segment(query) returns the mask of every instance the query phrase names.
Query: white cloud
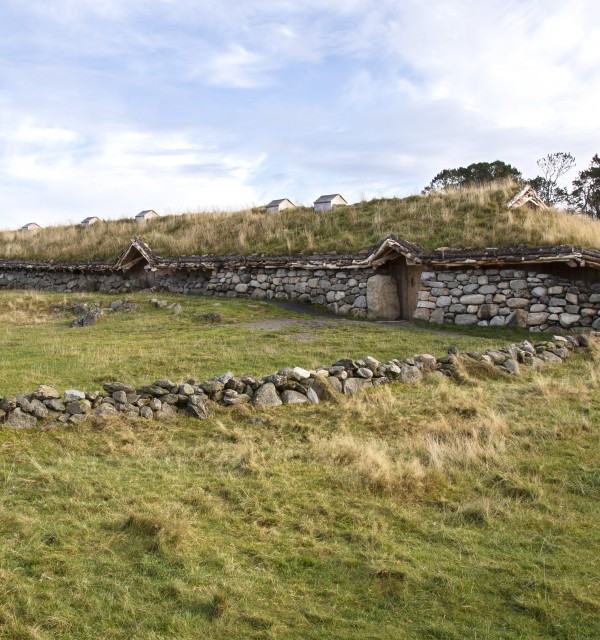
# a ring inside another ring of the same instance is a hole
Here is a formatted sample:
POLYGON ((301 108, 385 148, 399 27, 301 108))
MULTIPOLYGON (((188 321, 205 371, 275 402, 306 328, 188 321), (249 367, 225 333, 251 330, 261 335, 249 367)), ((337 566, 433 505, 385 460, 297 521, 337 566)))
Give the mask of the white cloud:
MULTIPOLYGON (((500 158, 531 174, 536 171, 535 159, 552 151, 573 151, 582 169, 598 149, 600 85, 600 4, 593 0, 381 0, 246 0, 131 0, 7 0, 0 5, 0 61, 3 65, 3 85, 0 91, 0 210, 29 219, 33 210, 56 222, 81 214, 120 215, 148 207, 176 210, 199 206, 233 206, 287 194, 305 202, 325 191, 343 189, 348 197, 416 192, 444 167, 500 158)), ((0 226, 13 225, 13 219, 0 214, 0 226)))
POLYGON ((0 151, 4 159, 0 180, 12 186, 3 196, 3 211, 11 211, 10 216, 0 216, 0 228, 13 228, 33 218, 41 224, 71 220, 93 215, 109 218, 131 215, 144 208, 153 208, 160 212, 189 210, 204 206, 223 207, 253 203, 256 195, 249 182, 263 161, 262 157, 244 157, 233 154, 225 154, 202 145, 180 133, 161 133, 130 131, 112 132, 100 135, 83 149, 76 144, 82 137, 74 131, 54 130, 29 123, 15 126, 14 136, 4 131, 0 151), (43 149, 33 143, 38 136, 43 142, 43 149))

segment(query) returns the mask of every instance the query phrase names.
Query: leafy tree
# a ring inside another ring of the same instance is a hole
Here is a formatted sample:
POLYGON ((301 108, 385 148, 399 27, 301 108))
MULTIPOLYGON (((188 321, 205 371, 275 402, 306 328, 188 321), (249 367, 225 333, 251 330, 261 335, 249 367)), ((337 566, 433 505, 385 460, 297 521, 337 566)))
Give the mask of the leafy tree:
POLYGON ((423 194, 427 194, 435 191, 446 189, 451 187, 458 188, 476 186, 503 179, 511 178, 517 181, 521 180, 522 175, 520 171, 511 165, 498 160, 491 163, 485 162, 474 163, 465 167, 460 167, 452 169, 445 169, 438 173, 431 181, 428 186, 423 189, 423 194))
POLYGON ((559 179, 575 166, 575 158, 571 153, 565 152, 555 152, 548 155, 538 160, 537 164, 542 174, 538 176, 529 182, 535 189, 542 200, 549 206, 553 206, 568 201, 569 194, 567 189, 559 185, 559 179))
POLYGON ((600 218, 600 156, 595 154, 588 169, 581 171, 578 176, 573 182, 573 190, 570 199, 570 203, 579 210, 595 218, 600 218))

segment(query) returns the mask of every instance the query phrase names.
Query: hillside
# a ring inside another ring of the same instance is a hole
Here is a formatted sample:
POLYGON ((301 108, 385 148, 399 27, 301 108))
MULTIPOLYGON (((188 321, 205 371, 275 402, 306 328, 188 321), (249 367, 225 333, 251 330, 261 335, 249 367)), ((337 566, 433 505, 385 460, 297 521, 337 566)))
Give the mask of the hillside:
POLYGON ((202 212, 166 216, 141 226, 130 219, 103 222, 85 230, 77 225, 50 227, 31 234, 9 231, 0 233, 0 258, 41 260, 114 259, 133 235, 140 235, 159 256, 264 253, 274 255, 328 252, 346 253, 369 248, 391 232, 428 250, 443 246, 480 248, 525 245, 535 246, 569 244, 600 249, 600 222, 558 211, 507 210, 504 205, 517 192, 517 184, 504 182, 481 188, 402 198, 372 200, 336 209, 332 212, 316 214, 311 209, 301 208, 268 215, 260 208, 231 213, 219 212, 202 212))
MULTIPOLYGON (((334 395, 329 402, 258 409, 246 404, 225 408, 215 404, 212 416, 203 422, 181 416, 169 422, 141 421, 120 416, 47 430, 0 428, 0 638, 9 640, 168 639, 257 640, 476 639, 498 640, 593 639, 600 637, 600 587, 598 580, 600 493, 598 454, 600 415, 600 353, 594 348, 537 372, 523 366, 520 375, 502 375, 470 358, 459 358, 459 379, 431 376, 418 385, 384 384, 351 397, 334 395)), ((184 307, 178 315, 150 304, 145 294, 133 294, 134 313, 110 313, 89 328, 69 329, 71 302, 59 294, 21 293, 3 292, 0 314, 0 394, 32 389, 41 383, 76 389, 99 388, 105 380, 202 379, 232 368, 236 374, 261 374, 294 364, 310 367, 345 357, 401 358, 426 351, 441 356, 452 342, 462 354, 520 340, 528 334, 496 329, 480 336, 462 327, 395 329, 384 323, 335 321, 286 311, 256 301, 166 296, 184 307), (218 309, 222 324, 203 323, 202 314, 218 309)), ((101 299, 107 307, 116 297, 87 294, 79 300, 101 299)))

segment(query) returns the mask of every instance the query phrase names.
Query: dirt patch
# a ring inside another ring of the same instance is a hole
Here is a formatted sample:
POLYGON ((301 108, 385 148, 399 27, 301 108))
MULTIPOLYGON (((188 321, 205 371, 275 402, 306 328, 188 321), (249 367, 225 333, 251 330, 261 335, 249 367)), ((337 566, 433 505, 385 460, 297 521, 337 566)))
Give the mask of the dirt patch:
POLYGON ((314 333, 295 333, 286 336, 287 339, 294 342, 306 342, 316 340, 319 336, 314 333))
POLYGON ((276 318, 257 322, 244 324, 247 328, 268 331, 276 331, 282 329, 288 329, 294 327, 313 329, 331 328, 342 322, 348 322, 343 319, 337 320, 325 319, 321 320, 313 319, 307 320, 283 318, 276 318))

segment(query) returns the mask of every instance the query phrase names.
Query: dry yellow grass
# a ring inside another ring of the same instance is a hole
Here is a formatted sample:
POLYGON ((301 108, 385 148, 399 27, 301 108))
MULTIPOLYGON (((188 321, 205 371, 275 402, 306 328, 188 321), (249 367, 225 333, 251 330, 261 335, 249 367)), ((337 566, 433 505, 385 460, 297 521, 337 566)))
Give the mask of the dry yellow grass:
POLYGON ((336 252, 342 253, 367 249, 391 233, 429 249, 442 246, 469 247, 572 244, 589 248, 600 248, 600 222, 557 210, 533 211, 528 209, 508 210, 504 205, 519 187, 514 182, 502 182, 483 187, 402 198, 371 200, 317 215, 311 209, 301 208, 268 215, 260 208, 236 212, 197 212, 166 216, 138 226, 132 219, 101 222, 86 230, 76 225, 45 228, 30 234, 11 231, 0 232, 0 258, 69 260, 84 259, 114 259, 124 248, 129 238, 139 234, 159 256, 216 254, 240 254, 262 253, 276 255, 296 253, 336 252))
POLYGON ((13 296, 3 296, 0 300, 0 325, 5 326, 12 326, 44 324, 56 319, 56 315, 53 310, 57 306, 54 301, 43 294, 27 291, 17 297, 13 296))
POLYGON ((350 481, 377 491, 390 492, 401 490, 415 490, 441 477, 468 469, 481 470, 494 465, 500 458, 506 446, 507 418, 495 410, 486 406, 483 396, 484 386, 459 387, 445 379, 432 379, 429 388, 433 406, 447 407, 445 413, 433 411, 425 423, 413 424, 412 420, 398 416, 398 399, 392 388, 379 389, 376 394, 366 394, 343 400, 343 413, 348 416, 347 425, 361 423, 367 425, 374 415, 384 430, 381 436, 351 434, 351 427, 342 426, 342 431, 329 437, 316 437, 313 442, 313 453, 316 457, 343 468, 350 481))

